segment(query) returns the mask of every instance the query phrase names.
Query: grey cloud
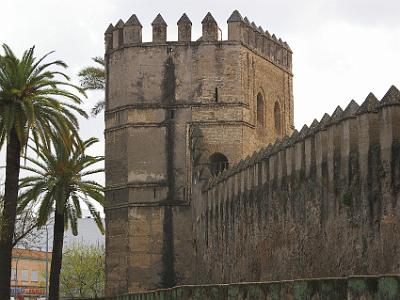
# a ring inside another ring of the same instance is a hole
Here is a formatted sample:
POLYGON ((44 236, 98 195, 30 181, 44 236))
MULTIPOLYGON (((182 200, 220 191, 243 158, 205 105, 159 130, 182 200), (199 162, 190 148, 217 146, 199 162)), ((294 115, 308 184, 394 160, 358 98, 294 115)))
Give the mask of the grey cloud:
POLYGON ((400 27, 400 22, 399 14, 400 8, 400 1, 396 0, 384 0, 380 1, 376 0, 362 0, 340 1, 335 1, 331 0, 327 2, 327 7, 336 18, 341 18, 351 23, 357 23, 365 26, 381 26, 388 27, 393 26, 400 27))

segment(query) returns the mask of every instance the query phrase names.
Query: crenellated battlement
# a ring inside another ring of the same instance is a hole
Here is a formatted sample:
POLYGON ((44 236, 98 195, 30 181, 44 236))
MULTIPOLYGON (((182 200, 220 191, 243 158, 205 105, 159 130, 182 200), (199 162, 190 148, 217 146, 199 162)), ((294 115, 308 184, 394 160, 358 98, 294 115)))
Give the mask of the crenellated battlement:
MULTIPOLYGON (((284 156, 288 157, 292 155, 291 150, 296 148, 299 144, 303 144, 309 139, 317 137, 322 140, 326 140, 330 130, 347 127, 352 123, 352 126, 356 126, 356 122, 360 122, 370 114, 378 114, 382 115, 386 108, 392 106, 400 106, 400 91, 393 85, 387 92, 383 98, 379 101, 371 92, 360 106, 353 99, 344 110, 339 105, 334 111, 331 116, 325 113, 321 120, 314 119, 310 126, 305 124, 300 131, 294 130, 290 136, 285 136, 282 140, 277 139, 274 144, 270 144, 264 148, 254 153, 231 168, 226 170, 217 176, 210 177, 203 189, 205 192, 224 182, 230 177, 242 172, 249 168, 254 168, 258 164, 273 157, 277 157, 284 152, 284 156)), ((346 133, 338 132, 337 134, 335 148, 340 148, 342 141, 346 143, 356 143, 353 140, 349 141, 349 137, 346 133)), ((315 154, 319 151, 314 149, 316 151, 305 153, 305 160, 310 161, 315 154)), ((382 119, 380 132, 392 129, 382 119)), ((295 160, 304 158, 294 155, 293 166, 306 166, 300 162, 295 160)), ((396 126, 400 122, 400 116, 394 115, 394 117, 399 118, 392 126, 396 126)), ((290 175, 292 170, 288 164, 288 169, 285 174, 290 175)), ((324 145, 314 145, 321 148, 324 145)), ((361 127, 355 131, 362 131, 361 127)), ((311 170, 304 170, 308 174, 311 170)), ((361 142, 360 148, 365 145, 361 142)), ((352 136, 358 140, 358 137, 352 136)), ((350 156, 350 153, 345 154, 350 156)), ((400 132, 398 137, 400 139, 400 132)))
POLYGON ((209 12, 201 22, 202 30, 202 36, 196 40, 192 40, 192 23, 188 16, 184 13, 177 23, 178 29, 178 41, 167 41, 167 29, 168 25, 159 13, 151 24, 152 28, 152 41, 144 43, 142 40, 142 26, 137 16, 134 13, 126 22, 119 20, 115 25, 110 24, 105 32, 105 44, 106 54, 121 48, 143 46, 149 47, 157 45, 177 45, 184 44, 188 46, 209 43, 241 43, 254 52, 276 64, 288 70, 292 70, 292 51, 286 42, 265 30, 261 26, 257 26, 254 22, 250 22, 246 16, 244 19, 236 9, 227 20, 228 26, 228 39, 224 41, 221 39, 220 30, 217 22, 209 12))
MULTIPOLYGON (((203 282, 223 282, 273 280, 319 276, 343 276, 357 274, 399 273, 399 267, 392 263, 400 258, 398 248, 400 217, 398 210, 400 193, 400 91, 393 85, 379 102, 371 92, 360 106, 353 99, 344 110, 339 105, 331 115, 325 114, 320 121, 314 120, 310 126, 304 125, 300 131, 296 131, 248 157, 218 176, 204 176, 207 166, 202 159, 193 172, 197 182, 196 196, 200 199, 194 206, 197 253, 201 253, 197 259, 197 273, 205 274, 203 282)), ((202 137, 198 131, 195 136, 202 137)))

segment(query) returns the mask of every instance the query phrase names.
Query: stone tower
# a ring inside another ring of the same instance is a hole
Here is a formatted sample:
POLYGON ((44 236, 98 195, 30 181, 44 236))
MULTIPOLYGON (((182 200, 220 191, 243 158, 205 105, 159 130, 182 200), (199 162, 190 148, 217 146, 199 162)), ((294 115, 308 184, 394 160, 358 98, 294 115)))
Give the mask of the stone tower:
POLYGON ((292 53, 288 45, 249 21, 236 11, 228 19, 228 40, 222 40, 217 22, 209 12, 202 22, 202 37, 195 41, 191 40, 192 23, 185 13, 177 23, 179 40, 173 42, 167 41, 167 24, 159 14, 152 23, 153 42, 142 42, 142 25, 134 14, 125 24, 121 19, 115 26, 110 25, 105 33, 107 82, 106 89, 105 137, 106 143, 106 292, 111 295, 183 284, 195 283, 192 274, 193 258, 192 215, 191 204, 196 200, 192 195, 192 168, 191 133, 195 127, 201 130, 205 146, 210 154, 209 163, 211 173, 216 174, 233 165, 268 143, 291 133, 293 128, 292 53))

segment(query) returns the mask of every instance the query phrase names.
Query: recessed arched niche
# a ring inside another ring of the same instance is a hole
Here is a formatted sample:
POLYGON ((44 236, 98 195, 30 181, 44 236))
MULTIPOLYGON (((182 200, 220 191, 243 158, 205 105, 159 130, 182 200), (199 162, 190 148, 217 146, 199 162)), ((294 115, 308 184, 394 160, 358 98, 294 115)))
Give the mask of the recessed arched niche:
POLYGON ((209 160, 209 162, 210 170, 213 175, 217 175, 221 173, 229 167, 229 163, 228 159, 224 154, 217 152, 210 155, 209 160))

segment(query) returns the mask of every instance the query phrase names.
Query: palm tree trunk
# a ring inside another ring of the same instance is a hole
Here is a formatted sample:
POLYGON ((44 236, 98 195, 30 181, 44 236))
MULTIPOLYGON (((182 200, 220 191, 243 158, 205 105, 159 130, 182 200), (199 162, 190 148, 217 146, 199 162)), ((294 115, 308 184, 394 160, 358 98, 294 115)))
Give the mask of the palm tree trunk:
POLYGON ((9 142, 7 142, 6 155, 6 173, 5 188, 3 213, 0 220, 0 299, 10 299, 11 267, 13 237, 16 219, 16 211, 18 195, 18 188, 20 168, 20 142, 16 134, 15 128, 11 130, 9 142))
POLYGON ((59 210, 56 204, 54 229, 53 240, 53 245, 51 265, 50 273, 49 296, 49 300, 59 300, 60 273, 62 264, 62 255, 64 236, 64 212, 59 214, 59 210))

